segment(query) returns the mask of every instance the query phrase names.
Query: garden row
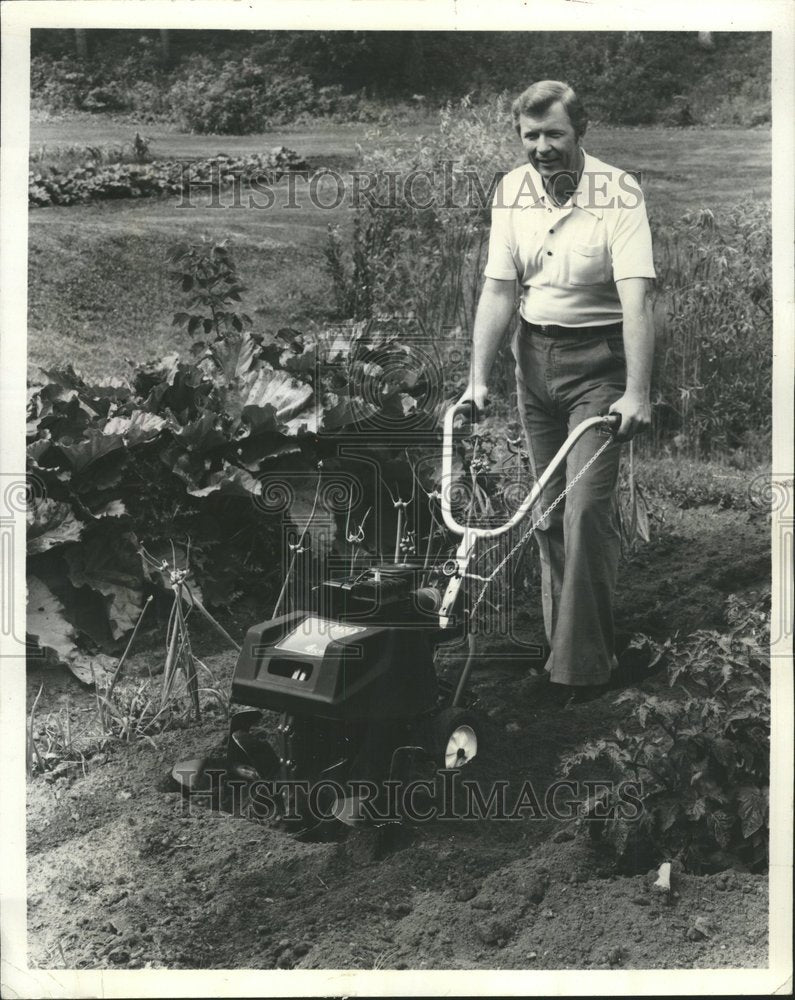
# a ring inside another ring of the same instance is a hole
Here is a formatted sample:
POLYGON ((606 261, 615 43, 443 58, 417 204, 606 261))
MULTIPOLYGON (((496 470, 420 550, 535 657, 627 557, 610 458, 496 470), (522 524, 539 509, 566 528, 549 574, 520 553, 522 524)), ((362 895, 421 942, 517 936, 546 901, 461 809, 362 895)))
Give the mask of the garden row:
POLYGON ((159 160, 147 163, 98 163, 88 150, 88 159, 85 164, 68 171, 61 171, 57 167, 35 164, 29 171, 29 205, 34 206, 68 205, 102 199, 142 197, 181 193, 191 188, 204 191, 217 190, 222 186, 237 183, 273 185, 287 172, 308 171, 308 165, 297 153, 284 147, 276 147, 267 154, 252 154, 241 157, 231 157, 222 154, 208 159, 191 161, 159 160))

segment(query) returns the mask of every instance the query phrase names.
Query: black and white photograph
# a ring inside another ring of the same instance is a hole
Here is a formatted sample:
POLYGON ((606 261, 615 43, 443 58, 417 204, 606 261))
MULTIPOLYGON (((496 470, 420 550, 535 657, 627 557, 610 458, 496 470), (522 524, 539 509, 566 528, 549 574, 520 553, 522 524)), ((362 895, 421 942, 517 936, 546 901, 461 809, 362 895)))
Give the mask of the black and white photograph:
POLYGON ((0 485, 3 795, 1 990, 6 997, 783 994, 792 993, 793 277, 793 11, 785 4, 675 6, 680 15, 563 0, 548 6, 361 2, 238 5, 218 3, 4 3, 0 485))

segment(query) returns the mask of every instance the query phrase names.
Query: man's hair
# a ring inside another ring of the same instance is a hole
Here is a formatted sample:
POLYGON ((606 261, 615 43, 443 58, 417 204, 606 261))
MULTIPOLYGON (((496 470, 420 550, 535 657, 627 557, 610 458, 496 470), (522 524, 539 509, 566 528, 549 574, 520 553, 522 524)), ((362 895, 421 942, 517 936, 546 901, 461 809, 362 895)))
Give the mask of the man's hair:
POLYGON ((543 80, 533 84, 517 97, 512 106, 513 120, 518 133, 520 130, 519 119, 522 114, 536 117, 545 114, 554 103, 561 102, 578 138, 585 133, 588 123, 588 115, 573 88, 564 82, 552 80, 543 80))

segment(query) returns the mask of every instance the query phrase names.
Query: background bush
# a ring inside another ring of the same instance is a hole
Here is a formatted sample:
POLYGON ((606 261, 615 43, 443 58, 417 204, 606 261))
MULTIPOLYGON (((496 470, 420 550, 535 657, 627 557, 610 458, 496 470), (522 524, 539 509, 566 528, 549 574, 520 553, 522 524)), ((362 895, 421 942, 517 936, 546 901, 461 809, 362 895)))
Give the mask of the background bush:
POLYGON ((657 352, 654 383, 655 421, 651 447, 665 445, 697 457, 763 446, 767 452, 772 424, 772 225, 770 204, 747 200, 717 217, 708 210, 687 214, 676 224, 655 229, 654 240, 657 277, 657 352))
POLYGON ((752 126, 770 122, 770 36, 764 33, 714 33, 711 46, 700 45, 697 32, 415 32, 342 31, 318 32, 177 31, 168 33, 123 30, 84 32, 85 56, 79 58, 75 31, 44 29, 32 32, 32 94, 35 106, 48 111, 81 110, 135 111, 138 116, 166 118, 202 132, 250 132, 295 120, 302 115, 374 120, 408 102, 419 109, 468 96, 478 104, 504 90, 515 95, 534 79, 564 78, 579 90, 594 121, 633 125, 655 122, 676 125, 696 123, 752 126))

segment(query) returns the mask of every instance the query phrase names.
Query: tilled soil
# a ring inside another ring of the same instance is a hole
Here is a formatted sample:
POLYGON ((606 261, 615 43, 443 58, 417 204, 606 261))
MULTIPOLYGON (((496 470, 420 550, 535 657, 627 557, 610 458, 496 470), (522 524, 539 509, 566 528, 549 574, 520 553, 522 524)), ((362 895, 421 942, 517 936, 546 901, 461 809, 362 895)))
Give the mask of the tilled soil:
MULTIPOLYGON (((167 790, 162 779, 174 761, 224 743, 226 724, 218 712, 196 725, 159 734, 154 741, 115 746, 81 767, 29 781, 28 842, 29 966, 44 968, 151 968, 554 969, 766 967, 767 963, 767 877, 735 869, 702 876, 676 870, 670 894, 653 888, 658 858, 639 858, 620 869, 609 845, 591 839, 585 826, 572 819, 438 819, 411 827, 352 830, 320 842, 303 842, 275 826, 215 811, 167 790)), ((719 624, 726 594, 767 583, 767 522, 739 511, 690 511, 624 568, 618 615, 629 631, 640 628, 658 636, 719 624)), ((525 663, 502 660, 487 646, 471 685, 485 719, 484 748, 467 770, 481 784, 505 779, 511 795, 528 779, 539 795, 558 777, 560 757, 588 739, 611 732, 626 713, 613 691, 590 703, 560 709, 535 700, 525 663)), ((39 716, 68 702, 76 717, 89 718, 94 698, 66 674, 34 672, 29 683, 33 695, 45 681, 39 716)), ((227 684, 235 655, 220 653, 205 660, 222 684, 227 684)), ((538 639, 536 610, 516 618, 529 638, 538 639)), ((661 693, 667 682, 661 673, 635 680, 644 689, 661 693)), ((145 674, 153 653, 138 653, 128 668, 145 674)))

